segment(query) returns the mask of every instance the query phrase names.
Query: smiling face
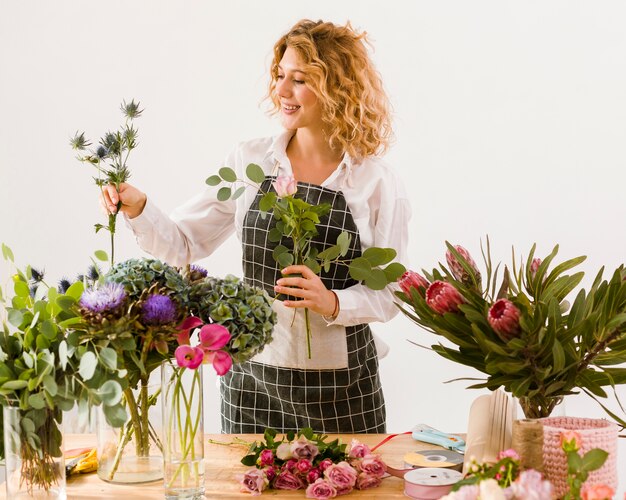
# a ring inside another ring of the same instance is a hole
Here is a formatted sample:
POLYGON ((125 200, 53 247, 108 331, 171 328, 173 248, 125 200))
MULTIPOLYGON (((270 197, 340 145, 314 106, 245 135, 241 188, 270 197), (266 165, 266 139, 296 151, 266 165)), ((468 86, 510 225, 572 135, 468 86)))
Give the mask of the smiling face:
POLYGON ((284 127, 288 129, 310 128, 316 130, 322 130, 322 112, 318 97, 307 84, 307 78, 302 60, 296 50, 291 47, 287 47, 277 69, 275 88, 275 92, 280 104, 281 119, 284 127))

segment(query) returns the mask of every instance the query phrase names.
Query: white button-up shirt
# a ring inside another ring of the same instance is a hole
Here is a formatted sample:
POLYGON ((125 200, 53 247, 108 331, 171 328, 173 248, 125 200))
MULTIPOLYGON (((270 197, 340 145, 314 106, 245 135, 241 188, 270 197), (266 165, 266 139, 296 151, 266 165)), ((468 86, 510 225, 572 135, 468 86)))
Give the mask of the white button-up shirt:
MULTIPOLYGON (((178 208, 169 217, 163 213, 148 199, 142 214, 132 219, 126 219, 142 249, 154 256, 176 266, 183 266, 208 256, 234 232, 241 242, 244 217, 256 194, 256 190, 250 187, 237 200, 217 201, 218 187, 210 187, 178 208)), ((357 163, 347 153, 337 168, 320 186, 342 192, 359 231, 362 250, 372 247, 394 248, 397 252, 397 261, 407 265, 408 225, 411 211, 404 187, 394 170, 377 157, 368 157, 357 163)), ((335 290, 339 300, 340 310, 334 324, 346 326, 389 320, 398 312, 391 287, 381 291, 373 291, 360 283, 344 290, 335 290)), ((234 169, 239 179, 246 179, 245 170, 249 163, 257 163, 267 175, 294 175, 285 149, 294 131, 286 131, 278 136, 253 140, 242 143, 228 156, 225 165, 234 169)))

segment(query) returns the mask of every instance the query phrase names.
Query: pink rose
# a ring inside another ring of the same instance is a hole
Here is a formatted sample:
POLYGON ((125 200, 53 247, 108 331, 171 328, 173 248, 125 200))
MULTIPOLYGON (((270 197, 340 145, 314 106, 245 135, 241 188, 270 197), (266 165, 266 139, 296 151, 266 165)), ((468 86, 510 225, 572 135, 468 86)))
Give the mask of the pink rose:
POLYGON ((270 466, 263 469, 269 482, 271 483, 276 477, 278 473, 278 468, 275 466, 270 466))
POLYGON ((572 451, 579 451, 582 442, 580 435, 576 431, 568 430, 561 433, 560 437, 561 445, 562 449, 567 452, 572 451))
POLYGON ((241 481, 241 491, 244 492, 250 493, 255 496, 260 495, 269 483, 264 471, 256 468, 250 470, 246 472, 241 481))
POLYGON ((381 484, 382 478, 378 476, 370 474, 366 472, 362 472, 357 476, 356 487, 357 489, 362 490, 377 487, 381 484))
POLYGON ((359 464, 359 470, 373 476, 377 477, 382 478, 386 471, 386 467, 379 455, 370 453, 361 460, 359 464))
POLYGON ((353 458, 362 458, 366 455, 371 454, 370 448, 366 445, 361 443, 356 439, 353 438, 348 448, 347 453, 348 457, 353 458))
POLYGON ((299 473, 304 474, 308 473, 312 468, 312 465, 310 460, 306 459, 300 459, 296 464, 296 469, 299 473))
POLYGON ((611 500, 615 494, 614 490, 610 487, 604 484, 584 485, 581 494, 583 500, 611 500))
POLYGON ((306 478, 308 483, 313 483, 318 479, 321 477, 322 473, 320 469, 318 468, 312 468, 308 473, 306 478))
MULTIPOLYGON (((457 258, 456 258, 449 249, 446 253, 446 260, 454 277, 459 281, 466 285, 472 285, 473 281, 471 276, 463 267, 457 258)), ((467 250, 463 247, 457 244, 454 248, 463 258, 467 263, 471 269, 474 277, 479 285, 481 281, 481 275, 473 259, 467 250)))
POLYGON ((328 458, 326 458, 319 463, 318 467, 320 468, 321 472, 324 472, 329 466, 333 464, 332 460, 328 458))
POLYGON ((460 293, 450 284, 443 281, 437 280, 430 285, 426 292, 426 299, 427 305, 437 313, 442 314, 449 312, 458 312, 458 306, 464 303, 464 300, 460 293))
POLYGON ((290 176, 278 176, 272 184, 279 198, 283 198, 287 196, 291 196, 297 192, 297 182, 294 177, 290 176))
POLYGON ((295 490, 303 488, 305 486, 302 480, 298 477, 288 470, 282 470, 277 476, 274 482, 273 486, 275 489, 290 490, 295 490))
POLYGON ((514 460, 520 460, 520 457, 518 453, 513 449, 508 449, 498 453, 497 457, 497 461, 501 460, 504 458, 511 458, 514 460))
POLYGON ((281 470, 283 470, 294 471, 297 463, 297 460, 293 459, 289 459, 282 465, 281 470))
POLYGON ((258 459, 257 460, 257 464, 262 467, 268 466, 273 464, 274 462, 274 454, 272 450, 270 449, 264 449, 260 454, 258 459))
POLYGON ((296 441, 291 442, 291 450, 293 458, 298 459, 307 459, 311 461, 320 453, 316 444, 308 440, 305 436, 301 435, 296 441))
POLYGON ((290 443, 284 442, 279 445, 276 450, 276 457, 281 460, 287 460, 291 458, 292 458, 291 446, 290 443))
POLYGON ((520 311, 512 302, 507 299, 499 299, 491 306, 488 312, 488 322, 501 339, 506 342, 519 335, 520 331, 520 311))
POLYGON ((403 292, 410 298, 411 296, 411 289, 414 289, 424 296, 425 290, 429 287, 429 282, 423 277, 419 274, 413 271, 406 271, 398 281, 398 283, 403 292))
POLYGON ((306 497, 315 499, 320 500, 324 500, 336 497, 337 491, 333 485, 329 482, 323 478, 319 478, 314 482, 307 487, 306 492, 306 497))
POLYGON ((355 486, 357 477, 357 473, 355 469, 346 462, 344 461, 335 464, 331 464, 323 473, 328 480, 336 489, 338 495, 349 493, 355 486))

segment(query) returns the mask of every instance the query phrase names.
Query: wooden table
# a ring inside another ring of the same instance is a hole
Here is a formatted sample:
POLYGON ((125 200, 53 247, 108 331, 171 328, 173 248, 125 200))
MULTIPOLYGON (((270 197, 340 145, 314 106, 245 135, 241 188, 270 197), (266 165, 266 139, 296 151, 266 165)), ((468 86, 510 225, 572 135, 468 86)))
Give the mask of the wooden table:
MULTIPOLYGON (((249 468, 239 463, 246 450, 243 446, 227 446, 208 443, 209 439, 224 442, 231 441, 234 435, 217 434, 205 436, 206 490, 205 499, 247 499, 256 498, 249 494, 240 492, 240 485, 237 476, 242 474, 249 468)), ((69 476, 67 480, 67 500, 80 499, 133 499, 164 498, 162 481, 135 485, 118 485, 105 482, 99 479, 95 473, 69 476)), ((413 451, 438 448, 433 445, 415 441, 408 435, 399 435, 375 450, 390 467, 403 468, 403 457, 405 453, 413 451)), ((355 491, 345 498, 394 499, 407 498, 403 493, 403 480, 395 477, 385 477, 380 487, 368 490, 355 491)), ((96 440, 95 435, 86 434, 65 435, 65 449, 95 446, 96 440)), ((343 443, 349 443, 353 436, 365 444, 372 446, 378 444, 386 435, 362 434, 360 435, 337 435, 343 443)), ((260 498, 280 499, 285 498, 305 498, 303 490, 293 491, 267 490, 260 498)), ((262 435, 242 434, 236 436, 249 442, 261 439, 262 435)), ((6 492, 3 484, 0 488, 0 498, 6 498, 6 492)))

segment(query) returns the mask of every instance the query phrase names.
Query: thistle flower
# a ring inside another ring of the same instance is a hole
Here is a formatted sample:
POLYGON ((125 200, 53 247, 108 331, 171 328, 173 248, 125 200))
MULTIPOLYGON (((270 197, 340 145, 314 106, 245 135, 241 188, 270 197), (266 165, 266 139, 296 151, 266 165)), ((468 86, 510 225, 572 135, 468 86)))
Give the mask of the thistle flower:
POLYGON ((149 325, 161 325, 170 323, 176 319, 177 311, 176 306, 171 298, 166 295, 154 294, 149 296, 142 304, 142 318, 145 323, 149 325))
POLYGON ((96 281, 100 278, 101 273, 100 269, 95 265, 94 266, 93 264, 88 267, 86 275, 87 279, 92 281, 96 281))
POLYGON ((108 152, 107 148, 101 145, 96 149, 96 156, 97 154, 98 158, 103 159, 108 153, 108 152))
POLYGON ((426 291, 426 302, 429 307, 439 314, 458 311, 458 306, 464 303, 464 300, 462 296, 455 287, 448 283, 443 281, 437 280, 430 285, 426 291))
POLYGON ((509 299, 499 299, 491 306, 488 312, 488 320, 491 326, 502 340, 508 341, 517 336, 520 331, 520 311, 509 299))
POLYGON ((76 132, 75 136, 70 140, 70 144, 73 149, 80 151, 84 150, 92 144, 84 137, 84 132, 80 133, 76 132))
POLYGON ((411 297, 411 289, 415 289, 424 297, 425 291, 429 285, 428 281, 418 273, 409 270, 404 273, 398 281, 399 286, 408 297, 411 297))
POLYGON ((139 109, 140 102, 135 103, 134 98, 130 103, 126 103, 126 101, 123 101, 120 108, 121 110, 127 118, 132 119, 139 117, 143 111, 143 109, 139 109))
MULTIPOLYGON (((459 281, 466 285, 473 285, 474 281, 471 276, 462 265, 453 253, 449 249, 446 253, 446 260, 454 277, 459 281)), ((478 285, 480 286, 481 280, 481 275, 473 259, 467 250, 463 246, 457 245, 453 248, 460 254, 470 267, 472 271, 473 277, 478 285)))
POLYGON ((126 293, 122 285, 115 283, 107 283, 97 288, 85 290, 81 296, 79 303, 82 308, 87 311, 93 313, 105 313, 117 311, 123 305, 126 298, 126 293))
POLYGON ((65 294, 71 285, 71 282, 66 278, 64 277, 59 280, 57 285, 57 289, 60 293, 65 294))
POLYGON ((197 281, 201 279, 206 278, 208 275, 208 271, 204 268, 201 266, 194 264, 190 266, 189 275, 189 279, 192 281, 197 281))

